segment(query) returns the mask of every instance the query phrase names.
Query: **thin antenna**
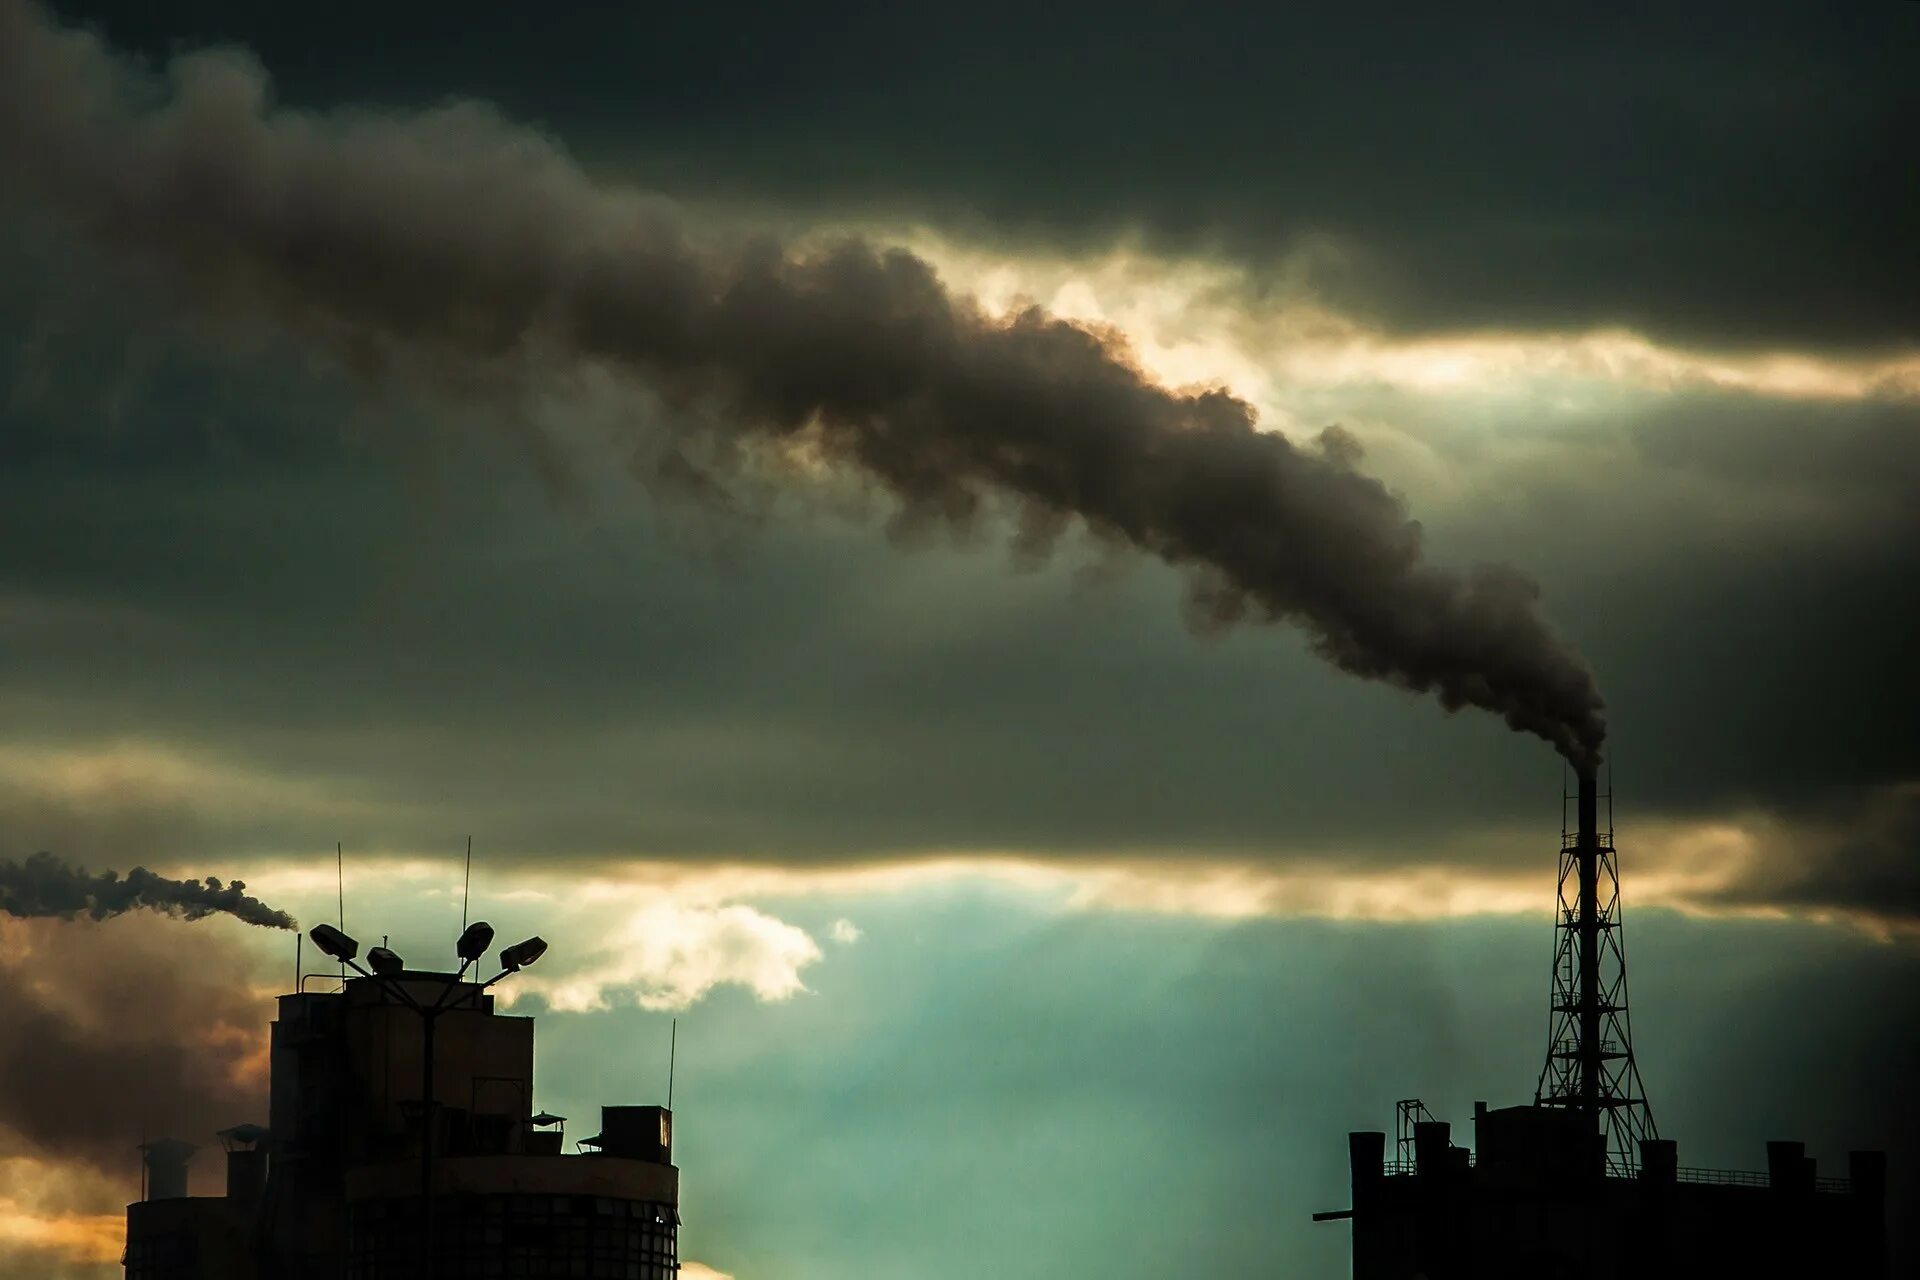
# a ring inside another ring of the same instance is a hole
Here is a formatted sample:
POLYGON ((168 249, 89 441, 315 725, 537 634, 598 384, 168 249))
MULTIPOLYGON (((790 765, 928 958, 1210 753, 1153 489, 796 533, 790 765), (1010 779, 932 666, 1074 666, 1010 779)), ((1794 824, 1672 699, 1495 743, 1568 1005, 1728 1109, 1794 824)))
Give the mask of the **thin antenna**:
POLYGON ((464 935, 468 922, 468 910, 470 898, 471 871, 472 861, 472 838, 469 834, 467 838, 462 910, 461 931, 464 935))
POLYGON ((296 955, 294 992, 298 994, 301 990, 301 979, 302 955, 304 936, 296 929, 296 955))
POLYGON ((670 1030, 670 1050, 669 1077, 667 1095, 667 1110, 671 1113, 674 1082, 675 1067, 677 1058, 677 1017, 672 1022, 670 1030))
MULTIPOLYGON (((336 841, 336 860, 338 907, 338 928, 345 935, 344 912, 344 881, 343 844, 336 841)), ((340 976, 343 986, 345 982, 345 959, 340 962, 340 976)))

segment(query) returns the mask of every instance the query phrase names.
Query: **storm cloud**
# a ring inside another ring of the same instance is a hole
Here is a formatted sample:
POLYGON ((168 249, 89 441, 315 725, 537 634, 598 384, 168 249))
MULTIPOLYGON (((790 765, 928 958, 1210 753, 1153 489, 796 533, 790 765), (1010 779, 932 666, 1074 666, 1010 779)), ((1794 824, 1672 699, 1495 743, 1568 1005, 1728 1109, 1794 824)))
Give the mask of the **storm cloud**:
POLYGON ((698 239, 660 203, 595 184, 545 140, 465 104, 420 115, 319 117, 272 110, 265 74, 237 53, 192 54, 170 64, 171 95, 121 72, 93 37, 48 26, 21 0, 1 7, 0 149, 27 191, 84 235, 159 273, 230 325, 270 318, 363 376, 501 393, 612 366, 661 397, 689 437, 653 460, 655 472, 709 484, 698 462, 723 466, 743 445, 855 470, 897 496, 904 520, 968 521, 990 499, 1008 497, 1029 511, 1030 542, 1043 547, 1069 522, 1193 571, 1196 609, 1215 625, 1254 615, 1303 625, 1320 654, 1342 670, 1490 711, 1584 766, 1597 759, 1604 733, 1599 694, 1585 665, 1538 615, 1533 582, 1504 566, 1453 572, 1423 559, 1420 530, 1385 486, 1358 471, 1352 437, 1329 429, 1308 449, 1258 428, 1252 407, 1220 390, 1171 391, 1142 374, 1117 340, 1029 308, 1001 321, 948 291, 920 258, 850 239, 817 250, 760 240, 730 245, 698 239))
POLYGON ((1155 252, 1220 254, 1257 268, 1256 292, 1296 285, 1402 331, 1627 326, 1706 348, 1904 347, 1920 329, 1920 260, 1910 233, 1916 198, 1908 152, 1920 115, 1911 62, 1920 16, 1910 5, 1811 6, 1791 0, 1730 0, 1571 12, 1485 4, 1385 11, 1315 6, 1204 6, 1177 12, 1149 3, 900 7, 854 0, 809 6, 573 7, 565 16, 424 0, 403 7, 353 0, 315 10, 220 0, 170 7, 132 0, 63 0, 56 7, 155 57, 192 44, 237 42, 258 50, 296 101, 416 106, 477 93, 564 133, 599 170, 643 173, 662 189, 806 219, 847 216, 933 222, 974 241, 1072 251, 1133 237, 1155 252))
POLYGON ((1846 804, 1828 803, 1826 811, 1802 815, 1797 822, 1764 825, 1754 834, 1742 874, 1729 881, 1718 897, 1721 902, 1743 906, 1781 907, 1805 912, 1836 913, 1911 933, 1920 933, 1920 784, 1909 783, 1877 789, 1846 804))
POLYGON ((235 979, 251 972, 255 960, 231 935, 209 930, 196 934, 191 963, 183 963, 177 925, 130 916, 96 924, 0 918, 0 1015, 9 1031, 0 1041, 0 1147, 132 1173, 132 1147, 142 1136, 177 1136, 203 1144, 216 1129, 265 1116, 265 1027, 271 1005, 235 979))

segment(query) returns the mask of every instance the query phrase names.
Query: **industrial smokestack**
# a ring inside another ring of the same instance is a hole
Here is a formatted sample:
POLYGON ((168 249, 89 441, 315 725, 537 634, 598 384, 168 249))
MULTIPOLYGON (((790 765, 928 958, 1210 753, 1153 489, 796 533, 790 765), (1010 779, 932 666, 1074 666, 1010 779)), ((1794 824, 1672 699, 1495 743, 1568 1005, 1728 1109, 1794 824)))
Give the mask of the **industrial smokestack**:
POLYGON ((355 377, 403 382, 467 408, 477 388, 496 404, 543 398, 610 377, 634 396, 635 470, 690 492, 725 495, 728 468, 770 461, 837 471, 892 493, 904 520, 970 521, 993 499, 1022 515, 1025 544, 1043 546, 1074 525, 1186 571, 1205 622, 1284 621, 1305 629, 1317 654, 1345 672, 1433 695, 1449 710, 1474 705, 1547 740, 1578 766, 1597 762, 1604 734, 1601 699, 1585 663, 1538 614, 1536 584, 1503 566, 1454 571, 1426 562, 1421 531, 1394 493, 1358 469, 1358 443, 1334 427, 1305 445, 1262 427, 1252 406, 1218 388, 1174 390, 1152 381, 1121 341, 1031 308, 1001 318, 948 288, 924 259, 848 236, 826 246, 718 236, 657 199, 589 178, 549 140, 469 103, 419 113, 278 111, 262 68, 234 50, 177 57, 162 84, 22 0, 0 0, 0 166, 9 193, 160 286, 225 332, 277 327, 355 377))
POLYGON ((43 851, 20 861, 0 860, 0 912, 19 918, 51 917, 70 920, 82 915, 99 920, 141 908, 193 920, 217 913, 230 915, 249 924, 280 929, 298 928, 291 916, 245 893, 245 882, 237 880, 225 884, 211 876, 202 881, 170 879, 138 866, 122 877, 111 870, 93 875, 43 851))
POLYGON ((1578 777, 1577 792, 1577 823, 1576 846, 1581 849, 1597 849, 1599 845, 1597 818, 1597 786, 1596 771, 1588 766, 1577 770, 1578 777))
POLYGON ((1602 997, 1600 971, 1601 926, 1599 902, 1600 841, 1598 836, 1596 771, 1590 767, 1578 767, 1576 855, 1578 886, 1578 924, 1579 954, 1577 1015, 1580 1034, 1578 1066, 1581 1108, 1597 1117, 1606 1088, 1602 1034, 1602 997))

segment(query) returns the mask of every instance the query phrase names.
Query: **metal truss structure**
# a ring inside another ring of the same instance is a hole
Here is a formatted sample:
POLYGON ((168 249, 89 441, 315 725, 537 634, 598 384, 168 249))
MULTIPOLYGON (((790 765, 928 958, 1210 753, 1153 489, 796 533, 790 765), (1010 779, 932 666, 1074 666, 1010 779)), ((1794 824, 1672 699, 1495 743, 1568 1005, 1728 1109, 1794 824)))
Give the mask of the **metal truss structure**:
POLYGON ((1582 773, 1576 795, 1577 822, 1570 831, 1563 825, 1559 870, 1549 1038, 1545 1063, 1536 1090, 1536 1104, 1581 1110, 1593 1114, 1605 1138, 1609 1174, 1628 1176, 1638 1167, 1640 1139, 1659 1136, 1637 1068, 1631 1039, 1617 861, 1613 844, 1610 792, 1605 834, 1599 830, 1597 784, 1590 773, 1582 773))

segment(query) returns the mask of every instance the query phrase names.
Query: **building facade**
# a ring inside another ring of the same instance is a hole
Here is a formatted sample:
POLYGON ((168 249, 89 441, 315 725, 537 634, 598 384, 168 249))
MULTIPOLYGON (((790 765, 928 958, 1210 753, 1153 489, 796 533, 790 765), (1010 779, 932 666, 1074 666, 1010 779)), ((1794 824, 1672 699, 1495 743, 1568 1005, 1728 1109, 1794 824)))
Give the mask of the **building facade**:
POLYGON ((496 1280, 511 1277, 604 1277, 622 1280, 669 1280, 677 1274, 678 1170, 672 1163, 671 1114, 658 1106, 605 1106, 600 1133, 566 1154, 561 1118, 533 1112, 533 1020, 499 1014, 484 986, 443 973, 405 971, 349 979, 333 990, 283 995, 272 1027, 269 1124, 227 1130, 227 1194, 188 1197, 185 1143, 148 1143, 148 1192, 128 1209, 127 1280, 496 1280))
POLYGON ((1821 1178, 1799 1142, 1768 1142, 1766 1173, 1682 1168, 1672 1140, 1643 1140, 1637 1169, 1623 1176, 1609 1160, 1608 1136, 1583 1113, 1536 1105, 1493 1109, 1476 1103, 1473 1148, 1455 1146, 1446 1121, 1413 1122, 1409 1153, 1398 1145, 1390 1159, 1384 1131, 1349 1133, 1352 1209, 1314 1215, 1318 1220, 1351 1220, 1353 1280, 1657 1280, 1691 1278, 1879 1280, 1886 1275, 1885 1160, 1882 1152, 1851 1152, 1846 1178, 1821 1178))

